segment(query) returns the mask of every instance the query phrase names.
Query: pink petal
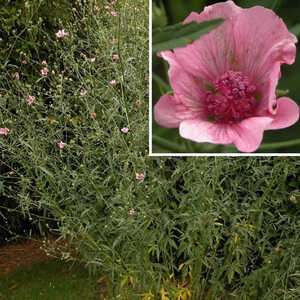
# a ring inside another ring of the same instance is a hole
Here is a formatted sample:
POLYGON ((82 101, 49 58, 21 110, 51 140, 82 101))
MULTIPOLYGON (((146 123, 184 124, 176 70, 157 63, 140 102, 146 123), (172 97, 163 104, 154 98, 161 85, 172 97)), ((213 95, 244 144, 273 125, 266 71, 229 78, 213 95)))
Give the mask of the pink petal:
POLYGON ((159 100, 154 107, 154 117, 156 122, 160 125, 164 127, 170 128, 174 128, 178 127, 181 120, 176 116, 176 103, 173 96, 168 95, 163 95, 159 100))
POLYGON ((163 95, 159 100, 154 107, 154 117, 156 122, 160 125, 169 128, 177 128, 182 120, 189 119, 193 119, 198 118, 203 115, 201 109, 197 107, 187 106, 182 100, 183 98, 177 95, 173 96, 167 95, 163 95))
POLYGON ((272 121, 272 119, 267 117, 255 117, 246 119, 239 123, 233 124, 226 124, 211 122, 203 120, 188 120, 181 122, 179 129, 180 135, 184 138, 197 142, 206 142, 218 144, 227 144, 234 143, 238 150, 244 152, 252 152, 256 150, 261 143, 263 136, 263 132, 272 121))
POLYGON ((223 2, 208 6, 204 8, 203 12, 199 14, 194 12, 191 13, 184 21, 184 23, 188 23, 194 21, 201 23, 200 22, 206 21, 218 18, 222 18, 226 19, 231 18, 236 15, 240 13, 243 9, 239 7, 232 1, 226 1, 228 2, 223 2))
POLYGON ((253 117, 244 120, 240 123, 236 124, 233 128, 233 142, 239 151, 244 152, 252 152, 256 151, 259 147, 262 141, 263 137, 263 133, 267 128, 272 121, 272 118, 266 117, 253 117))
POLYGON ((232 143, 232 139, 228 130, 230 127, 229 125, 218 123, 207 121, 200 119, 195 119, 193 120, 186 120, 180 123, 179 132, 181 137, 200 143, 206 142, 220 144, 228 144, 232 143))
POLYGON ((234 28, 234 34, 236 41, 236 51, 237 59, 239 62, 241 70, 247 70, 248 74, 251 78, 255 78, 257 82, 264 80, 270 73, 270 65, 272 67, 275 62, 293 64, 295 57, 295 44, 297 41, 296 37, 290 33, 283 22, 273 11, 260 6, 256 6, 249 9, 245 9, 237 18, 234 28))
POLYGON ((199 106, 201 99, 203 99, 205 91, 204 92, 202 81, 200 78, 188 73, 182 66, 182 61, 178 60, 174 53, 170 51, 163 51, 158 54, 168 61, 170 67, 168 72, 171 85, 175 93, 179 95, 184 96, 183 99, 186 99, 188 105, 194 105, 199 106))
POLYGON ((280 129, 288 127, 292 125, 298 121, 299 119, 299 106, 291 99, 286 97, 282 97, 277 100, 277 104, 276 113, 273 117, 274 118, 272 122, 268 127, 267 129, 280 129))
POLYGON ((227 71, 235 68, 234 51, 234 38, 232 33, 233 29, 233 25, 232 18, 240 13, 243 10, 230 1, 224 3, 220 3, 206 7, 204 11, 200 14, 195 13, 191 13, 189 17, 183 23, 187 23, 192 21, 201 22, 217 18, 221 18, 228 19, 224 23, 209 33, 200 37, 200 39, 193 42, 192 44, 182 48, 175 48, 174 51, 176 58, 180 62, 184 69, 192 74, 197 74, 204 82, 208 82, 210 83, 227 71))
POLYGON ((239 69, 247 73, 250 78, 265 97, 260 105, 267 106, 270 112, 275 102, 275 91, 280 75, 280 67, 282 63, 291 64, 295 61, 296 49, 295 44, 297 40, 295 36, 289 32, 283 21, 270 10, 260 6, 256 6, 249 9, 245 9, 237 18, 235 24, 233 34, 236 41, 236 49, 235 54, 239 69), (261 23, 263 19, 263 27, 261 23))

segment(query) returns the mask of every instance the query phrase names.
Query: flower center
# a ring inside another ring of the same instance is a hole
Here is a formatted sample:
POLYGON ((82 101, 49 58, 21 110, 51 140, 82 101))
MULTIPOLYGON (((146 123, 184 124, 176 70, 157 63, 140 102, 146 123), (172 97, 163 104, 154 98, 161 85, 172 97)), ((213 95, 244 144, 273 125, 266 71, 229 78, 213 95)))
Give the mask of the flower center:
POLYGON ((230 71, 224 73, 219 79, 215 80, 212 87, 208 86, 208 90, 205 101, 206 105, 207 113, 213 120, 221 122, 230 123, 238 122, 252 115, 257 102, 254 94, 256 90, 256 86, 250 83, 248 77, 241 72, 230 71))

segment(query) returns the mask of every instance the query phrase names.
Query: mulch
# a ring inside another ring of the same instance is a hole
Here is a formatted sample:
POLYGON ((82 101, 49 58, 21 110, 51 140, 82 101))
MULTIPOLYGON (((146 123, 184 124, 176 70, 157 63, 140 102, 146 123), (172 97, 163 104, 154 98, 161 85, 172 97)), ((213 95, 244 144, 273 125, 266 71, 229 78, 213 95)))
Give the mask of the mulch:
POLYGON ((55 243, 55 238, 51 236, 46 237, 40 237, 32 238, 25 240, 18 241, 15 243, 6 245, 0 247, 0 275, 5 275, 16 270, 21 267, 30 267, 34 263, 50 261, 54 257, 47 255, 45 249, 45 245, 51 243, 55 243))

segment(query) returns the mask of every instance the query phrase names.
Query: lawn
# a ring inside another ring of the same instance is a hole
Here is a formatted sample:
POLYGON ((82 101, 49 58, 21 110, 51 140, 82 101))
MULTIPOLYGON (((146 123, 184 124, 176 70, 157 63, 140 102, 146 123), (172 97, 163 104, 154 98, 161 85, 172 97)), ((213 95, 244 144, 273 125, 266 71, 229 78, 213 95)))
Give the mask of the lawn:
POLYGON ((15 271, 4 276, 0 274, 0 299, 7 300, 38 300, 42 299, 48 300, 52 299, 63 300, 104 299, 100 292, 100 285, 97 285, 95 277, 88 277, 88 273, 87 269, 81 266, 67 263, 55 259, 44 262, 35 263, 30 266, 22 267, 15 271))
POLYGON ((0 300, 16 300, 63 299, 79 299, 104 299, 106 294, 103 282, 97 284, 98 276, 91 276, 86 268, 81 264, 74 262, 68 262, 57 257, 52 252, 52 256, 47 255, 47 251, 45 251, 45 246, 50 244, 54 245, 55 238, 50 239, 40 238, 25 240, 20 240, 6 246, 0 247, 0 300))

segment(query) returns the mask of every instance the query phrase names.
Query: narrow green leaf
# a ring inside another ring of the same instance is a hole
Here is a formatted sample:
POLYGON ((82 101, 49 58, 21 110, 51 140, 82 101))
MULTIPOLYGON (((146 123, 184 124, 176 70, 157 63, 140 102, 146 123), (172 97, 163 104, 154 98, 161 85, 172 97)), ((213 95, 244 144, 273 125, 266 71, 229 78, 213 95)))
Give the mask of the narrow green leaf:
POLYGON ((54 176, 52 172, 51 172, 45 168, 41 166, 38 167, 45 173, 51 177, 54 178, 54 176))
POLYGON ((167 153, 186 153, 188 152, 186 148, 181 146, 181 145, 175 143, 167 140, 158 136, 154 135, 152 135, 152 141, 153 145, 156 145, 163 149, 170 151, 170 152, 167 153))
POLYGON ((153 30, 152 47, 152 52, 156 52, 161 51, 172 49, 178 47, 183 47, 195 40, 199 39, 200 36, 207 33, 221 24, 225 20, 221 19, 214 19, 216 20, 201 22, 202 23, 193 22, 186 24, 181 23, 166 27, 153 30))
POLYGON ((300 24, 298 24, 294 26, 290 29, 290 32, 297 36, 298 38, 300 35, 300 24))

